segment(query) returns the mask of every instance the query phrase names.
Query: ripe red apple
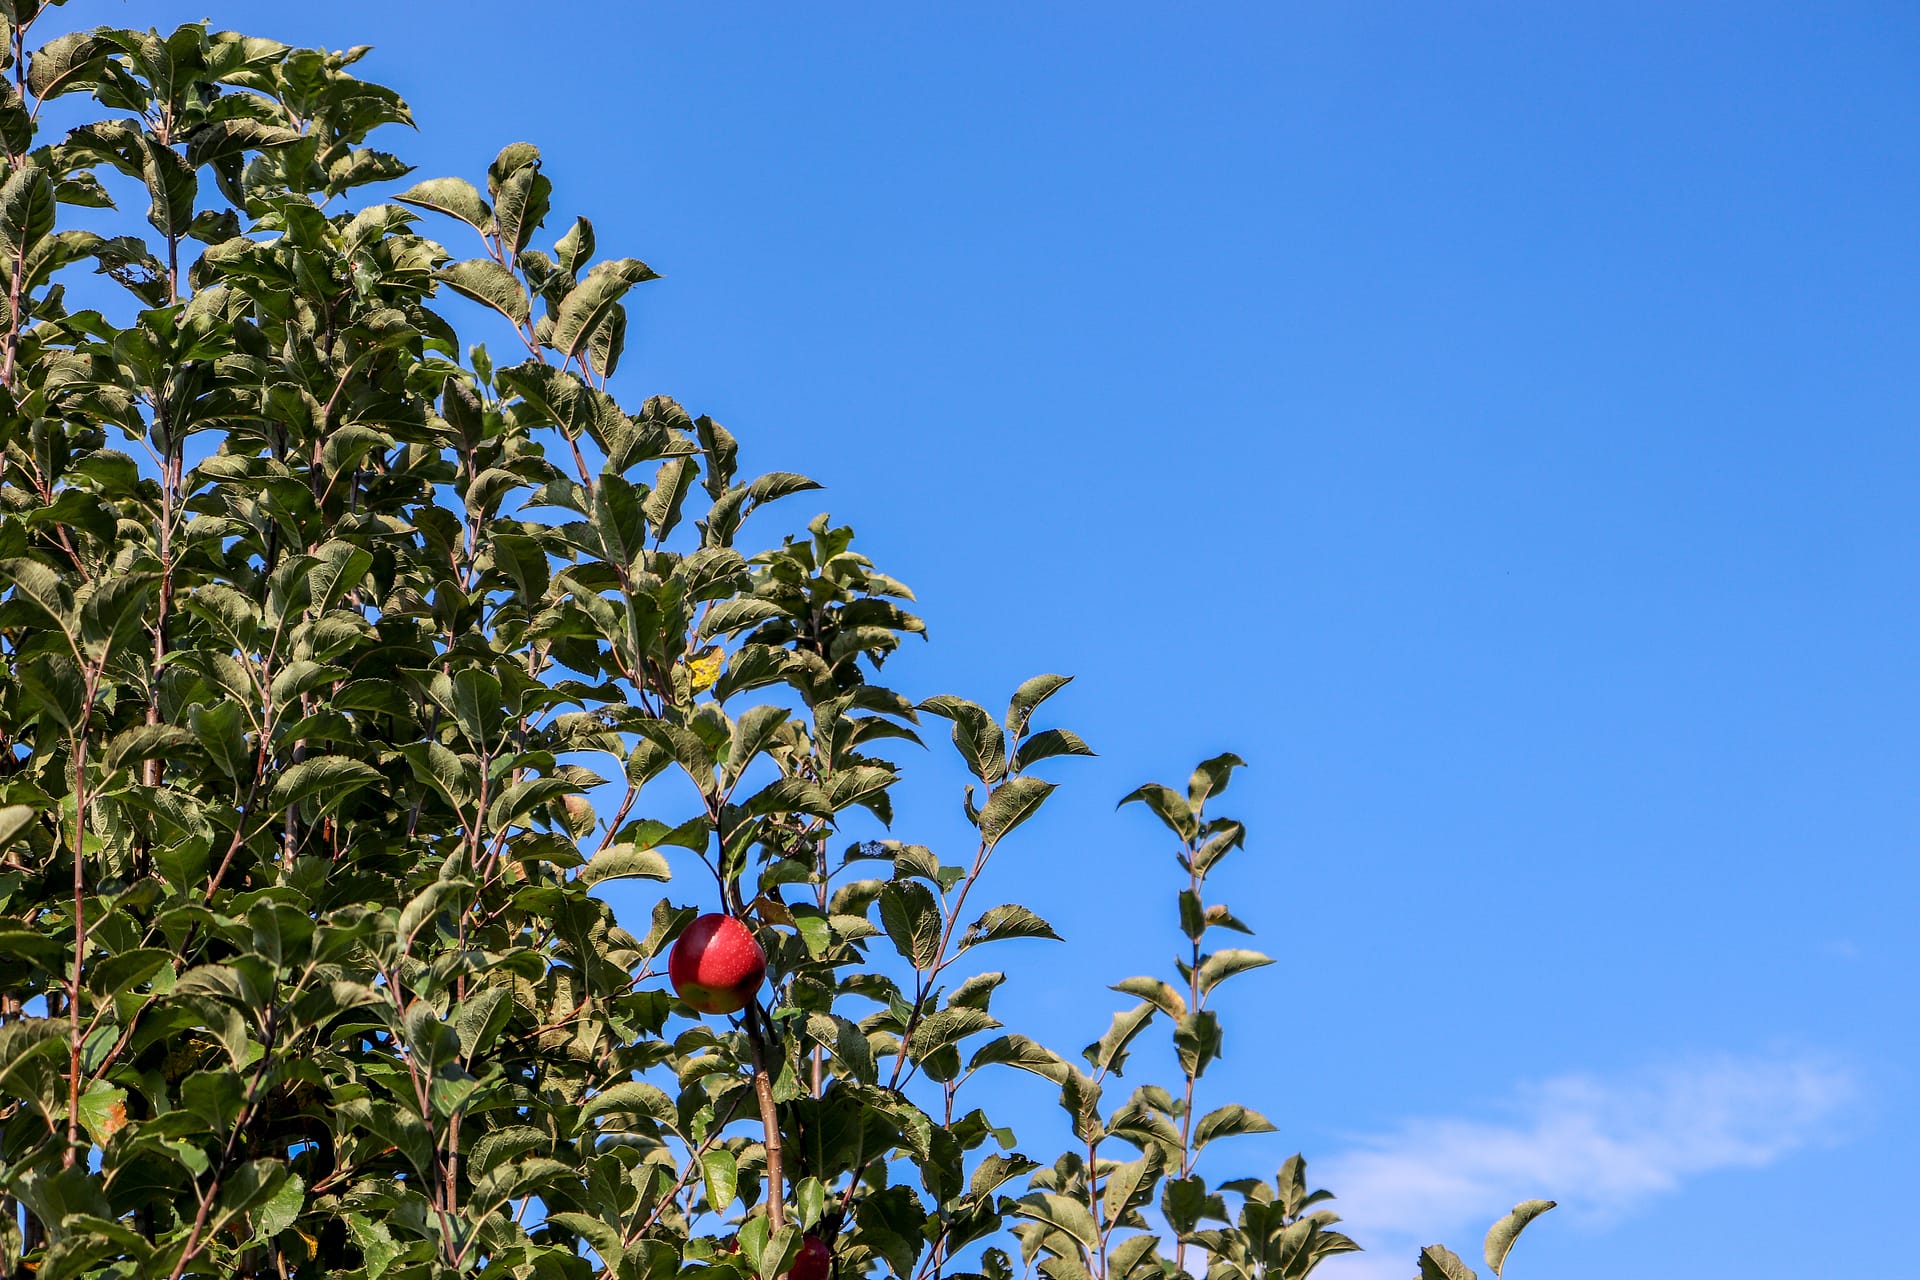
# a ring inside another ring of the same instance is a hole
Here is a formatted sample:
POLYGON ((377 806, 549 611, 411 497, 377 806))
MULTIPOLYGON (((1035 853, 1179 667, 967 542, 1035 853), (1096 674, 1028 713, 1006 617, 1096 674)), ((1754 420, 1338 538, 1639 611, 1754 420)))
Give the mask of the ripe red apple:
POLYGON ((725 1014, 742 1010, 758 991, 766 972, 766 955, 748 927, 741 921, 726 914, 710 913, 696 918, 677 938, 669 956, 669 975, 678 997, 702 1013, 725 1014))
POLYGON ((832 1266, 832 1255, 828 1246, 815 1235, 809 1233, 804 1239, 793 1264, 787 1275, 787 1280, 828 1280, 832 1266))

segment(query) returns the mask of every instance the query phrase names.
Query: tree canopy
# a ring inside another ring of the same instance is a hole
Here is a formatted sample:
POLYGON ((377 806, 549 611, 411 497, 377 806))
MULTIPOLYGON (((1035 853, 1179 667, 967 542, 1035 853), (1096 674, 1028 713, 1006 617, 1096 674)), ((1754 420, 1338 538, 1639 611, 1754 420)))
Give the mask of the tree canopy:
MULTIPOLYGON (((355 74, 365 48, 333 53, 215 29, 44 31, 55 4, 0 1, 0 280, 0 1139, 0 1273, 55 1278, 225 1276, 780 1277, 813 1239, 836 1276, 1008 1278, 1033 1266, 1053 1280, 1297 1277, 1352 1245, 1295 1156, 1270 1180, 1221 1175, 1212 1144, 1274 1127, 1242 1104, 1202 1105, 1223 1037, 1213 993, 1269 958, 1216 940, 1249 927, 1207 896, 1206 878, 1247 836, 1218 806, 1239 758, 1206 760, 1182 789, 1150 784, 1129 795, 1164 825, 1185 949, 1163 977, 1127 976, 1110 1028, 1080 1053, 1062 1054, 996 1021, 990 944, 1055 935, 995 879, 996 859, 1088 745, 1045 715, 1065 676, 1035 676, 998 711, 956 696, 912 697, 880 683, 887 657, 923 630, 910 593, 825 514, 750 536, 751 517, 819 487, 801 474, 743 472, 735 435, 665 396, 616 396, 630 294, 655 276, 638 258, 601 256, 587 217, 551 229, 553 188, 531 143, 506 145, 476 178, 428 177, 368 140, 412 121, 400 96, 355 74), (699 1016, 665 982, 667 948, 701 911, 745 922, 768 957, 768 984, 737 1018, 699 1016), (951 856, 894 835, 895 755, 937 725, 965 761, 971 847, 951 856), (1067 1150, 1044 1159, 992 1116, 995 1082, 1013 1070, 1058 1088, 1067 1150), (616 879, 664 882, 649 919, 623 926, 595 888, 616 879), (1151 1032, 1169 1040, 1177 1075, 1120 1090, 1130 1053, 1151 1032), (47 123, 89 100, 105 117, 56 131, 47 123)), ((1487 1239, 1498 1272, 1532 1201, 1487 1239)), ((1471 1274, 1436 1245, 1422 1275, 1471 1274)))

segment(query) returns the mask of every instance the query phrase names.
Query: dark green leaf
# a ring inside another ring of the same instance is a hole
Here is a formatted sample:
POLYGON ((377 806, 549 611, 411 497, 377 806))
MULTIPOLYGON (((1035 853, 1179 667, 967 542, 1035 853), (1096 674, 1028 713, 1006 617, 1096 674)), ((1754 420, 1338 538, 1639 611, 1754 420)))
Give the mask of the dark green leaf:
POLYGON ((22 258, 53 230, 55 218, 55 204, 52 180, 44 169, 30 160, 18 168, 0 185, 0 252, 10 259, 22 258))
POLYGON ((1245 766, 1245 762, 1238 756, 1231 753, 1224 753, 1201 763, 1195 770, 1190 781, 1188 802, 1192 812, 1198 815, 1209 798, 1226 790, 1232 769, 1245 766))
POLYGON ((1131 792, 1119 802, 1121 806, 1134 802, 1144 802, 1162 821, 1167 827, 1184 840, 1192 840, 1198 834, 1198 824, 1187 804, 1177 793, 1160 784, 1146 784, 1131 792))
POLYGON ((1049 674, 1033 677, 1022 683, 1011 698, 1007 716, 1007 732, 1016 739, 1025 736, 1033 710, 1070 682, 1073 677, 1049 674))
POLYGON ((1006 763, 1005 737, 1001 729, 984 709, 976 704, 950 695, 941 695, 921 701, 916 710, 950 719, 953 723, 953 741, 971 771, 988 784, 996 783, 1005 775, 1006 763))
POLYGON ((1096 1072, 1118 1074, 1123 1070, 1130 1044, 1149 1024, 1157 1009, 1152 1002, 1144 1002, 1132 1009, 1115 1013, 1109 1028, 1103 1037, 1083 1051, 1083 1055, 1096 1072))
POLYGON ((322 756, 309 759, 288 768, 274 784, 268 800, 275 809, 285 810, 313 800, 317 814, 335 810, 355 791, 380 781, 383 775, 363 762, 340 756, 322 756))
POLYGON ((1059 940, 1059 936, 1046 921, 1030 910, 1017 904, 1008 904, 992 908, 973 923, 961 937, 960 949, 1009 938, 1041 938, 1059 940))
POLYGON ((1274 1126, 1257 1112, 1236 1104, 1231 1104, 1209 1112, 1198 1121, 1193 1134, 1194 1146, 1198 1149, 1218 1138, 1274 1131, 1274 1126))
POLYGON ((918 969, 929 969, 938 961, 943 921, 940 908, 931 891, 918 880, 892 881, 881 890, 879 904, 882 925, 898 952, 918 969))
POLYGON ((609 315, 632 285, 658 278, 646 264, 634 259, 618 259, 596 265, 567 295, 561 304, 548 343, 566 356, 578 356, 583 351, 586 340, 609 315))
POLYGON ((1014 772, 1023 772, 1038 761, 1059 756, 1091 756, 1095 754, 1077 734, 1063 729, 1049 729, 1029 737, 1017 748, 1014 759, 1014 772))
POLYGON ((1014 777, 994 789, 980 813, 979 826, 983 842, 991 847, 1036 812, 1055 788, 1055 784, 1032 777, 1014 777))

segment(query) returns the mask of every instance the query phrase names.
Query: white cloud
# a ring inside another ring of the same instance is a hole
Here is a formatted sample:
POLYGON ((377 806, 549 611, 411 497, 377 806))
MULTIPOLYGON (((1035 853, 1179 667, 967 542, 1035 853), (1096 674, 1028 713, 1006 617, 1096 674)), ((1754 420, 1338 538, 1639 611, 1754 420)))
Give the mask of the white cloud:
POLYGON ((1614 1080, 1571 1074, 1521 1088, 1498 1119, 1438 1118, 1412 1120, 1391 1132, 1361 1139, 1350 1149, 1313 1165, 1313 1182, 1336 1192, 1344 1224, 1369 1252, 1328 1263, 1329 1280, 1407 1280, 1421 1244, 1445 1241, 1471 1263, 1478 1263, 1480 1238, 1492 1220, 1522 1198, 1559 1200, 1561 1209, 1532 1230, 1549 1230, 1554 1218, 1601 1226, 1654 1197, 1675 1192, 1689 1179, 1719 1170, 1763 1167, 1821 1138, 1856 1090, 1852 1073, 1827 1059, 1800 1057, 1699 1059, 1614 1080))

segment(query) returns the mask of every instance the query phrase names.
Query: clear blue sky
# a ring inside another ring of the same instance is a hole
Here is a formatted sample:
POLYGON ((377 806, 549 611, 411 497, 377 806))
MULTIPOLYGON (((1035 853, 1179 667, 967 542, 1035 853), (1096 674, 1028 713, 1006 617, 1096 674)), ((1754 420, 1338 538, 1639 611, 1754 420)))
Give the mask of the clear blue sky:
MULTIPOLYGON (((1901 5, 730 5, 415 0, 294 5, 79 0, 74 19, 164 25, 200 17, 301 43, 377 45, 367 70, 410 98, 424 134, 398 140, 426 174, 477 174, 504 141, 541 143, 562 211, 591 214, 604 249, 643 257, 667 278, 637 294, 624 394, 670 393, 735 429, 754 468, 808 470, 882 565, 919 589, 935 642, 898 663, 903 687, 999 702, 1032 671, 1078 673, 1057 714, 1096 746, 999 881, 1054 920, 1069 944, 1007 953, 1028 987, 1003 1014, 1074 1048, 1104 1026, 1102 983, 1162 965, 1173 944, 1165 851, 1120 793, 1229 747, 1253 763, 1233 794, 1253 849, 1222 887, 1289 967, 1242 980, 1215 1096, 1260 1106, 1283 1131, 1242 1151, 1262 1167, 1301 1147, 1388 1256, 1327 1275, 1404 1277, 1410 1238, 1442 1233, 1476 1257, 1479 1229, 1523 1193, 1567 1200, 1515 1254, 1520 1279, 1920 1276, 1912 1247, 1916 1102, 1917 570, 1920 10, 1901 5)), ((930 757, 907 786, 946 817, 955 770, 930 757)))

